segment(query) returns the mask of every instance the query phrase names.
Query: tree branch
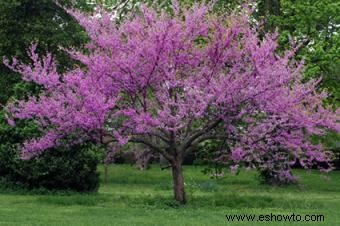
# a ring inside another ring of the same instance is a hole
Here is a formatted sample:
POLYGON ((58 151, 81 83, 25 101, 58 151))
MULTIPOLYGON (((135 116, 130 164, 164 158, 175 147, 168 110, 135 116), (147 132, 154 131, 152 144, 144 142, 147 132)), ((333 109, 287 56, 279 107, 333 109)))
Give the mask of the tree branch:
POLYGON ((204 128, 200 130, 195 132, 194 134, 184 141, 180 149, 180 150, 184 151, 188 148, 189 148, 192 143, 198 138, 203 135, 207 133, 219 125, 222 121, 222 119, 219 119, 209 124, 204 128))
POLYGON ((163 149, 150 141, 142 138, 134 137, 129 140, 129 142, 138 143, 139 143, 143 144, 147 146, 151 149, 161 154, 169 161, 173 161, 173 157, 163 149))

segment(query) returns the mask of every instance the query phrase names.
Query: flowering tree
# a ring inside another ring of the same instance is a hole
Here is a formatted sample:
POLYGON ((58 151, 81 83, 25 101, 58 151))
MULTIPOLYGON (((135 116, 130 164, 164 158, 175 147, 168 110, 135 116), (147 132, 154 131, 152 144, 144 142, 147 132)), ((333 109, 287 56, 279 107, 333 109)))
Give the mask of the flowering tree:
POLYGON ((294 51, 289 51, 281 56, 274 53, 277 46, 275 34, 268 34, 261 40, 256 30, 250 26, 248 16, 233 15, 226 18, 209 13, 210 6, 196 5, 189 9, 180 10, 178 4, 174 4, 174 11, 170 14, 164 12, 158 13, 142 5, 141 13, 119 25, 115 24, 111 13, 99 9, 95 16, 89 16, 76 11, 68 10, 86 30, 91 40, 84 52, 69 50, 70 55, 80 62, 80 66, 63 74, 57 73, 57 66, 51 55, 39 59, 34 46, 30 50, 33 66, 21 64, 14 59, 12 63, 5 61, 8 66, 21 74, 24 80, 42 85, 43 91, 39 97, 14 102, 8 106, 9 122, 14 125, 16 119, 32 119, 40 126, 43 136, 29 140, 22 145, 22 158, 27 159, 38 155, 48 148, 67 143, 78 143, 90 140, 100 143, 115 143, 121 145, 131 142, 144 144, 168 160, 172 168, 175 199, 182 203, 186 202, 182 169, 183 158, 198 144, 209 139, 225 139, 229 144, 227 160, 237 163, 243 161, 253 162, 257 166, 271 163, 261 156, 281 148, 288 150, 290 155, 301 160, 308 167, 315 160, 328 162, 328 157, 319 146, 312 145, 308 140, 309 134, 321 134, 324 129, 340 130, 336 115, 322 106, 322 101, 327 94, 314 91, 318 82, 301 83, 302 65, 291 61, 294 51))

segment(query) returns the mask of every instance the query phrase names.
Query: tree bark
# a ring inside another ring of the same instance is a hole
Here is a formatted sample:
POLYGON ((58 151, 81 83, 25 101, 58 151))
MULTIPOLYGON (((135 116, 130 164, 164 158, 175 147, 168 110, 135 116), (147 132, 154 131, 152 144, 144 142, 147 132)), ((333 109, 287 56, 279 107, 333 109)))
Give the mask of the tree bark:
POLYGON ((172 167, 173 183, 173 187, 175 200, 182 204, 184 204, 186 203, 186 199, 183 174, 182 166, 182 162, 181 161, 177 161, 173 163, 172 162, 172 167))

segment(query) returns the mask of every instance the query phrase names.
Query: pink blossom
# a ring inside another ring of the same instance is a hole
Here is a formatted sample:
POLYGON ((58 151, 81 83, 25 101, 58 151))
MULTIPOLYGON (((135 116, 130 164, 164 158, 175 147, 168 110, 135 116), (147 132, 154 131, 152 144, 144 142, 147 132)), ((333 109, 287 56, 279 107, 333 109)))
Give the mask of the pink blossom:
POLYGON ((239 161, 243 160, 245 154, 242 149, 241 147, 236 147, 238 148, 233 149, 231 153, 231 160, 235 162, 241 162, 239 161))

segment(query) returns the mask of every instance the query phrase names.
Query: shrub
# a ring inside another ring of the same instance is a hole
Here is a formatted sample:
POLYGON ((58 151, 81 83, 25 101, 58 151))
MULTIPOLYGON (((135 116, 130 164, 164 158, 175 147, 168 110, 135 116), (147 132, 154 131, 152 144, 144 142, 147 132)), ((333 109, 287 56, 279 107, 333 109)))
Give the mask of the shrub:
POLYGON ((12 127, 7 124, 4 113, 0 111, 0 180, 2 184, 7 183, 11 185, 29 188, 42 188, 58 190, 93 191, 97 190, 99 183, 99 176, 96 170, 99 159, 99 151, 90 144, 86 144, 70 147, 72 148, 54 148, 38 157, 33 159, 24 161, 20 159, 20 151, 17 145, 24 140, 39 133, 35 125, 28 121, 18 121, 16 127, 12 127))
POLYGON ((27 188, 45 188, 51 190, 72 190, 84 192, 92 191, 96 191, 99 185, 99 174, 96 170, 99 162, 99 157, 96 149, 88 145, 77 146, 69 149, 65 148, 60 148, 51 150, 42 154, 39 158, 35 158, 27 161, 24 161, 19 158, 19 152, 14 148, 9 148, 5 145, 0 145, 0 177, 9 183, 27 188))

